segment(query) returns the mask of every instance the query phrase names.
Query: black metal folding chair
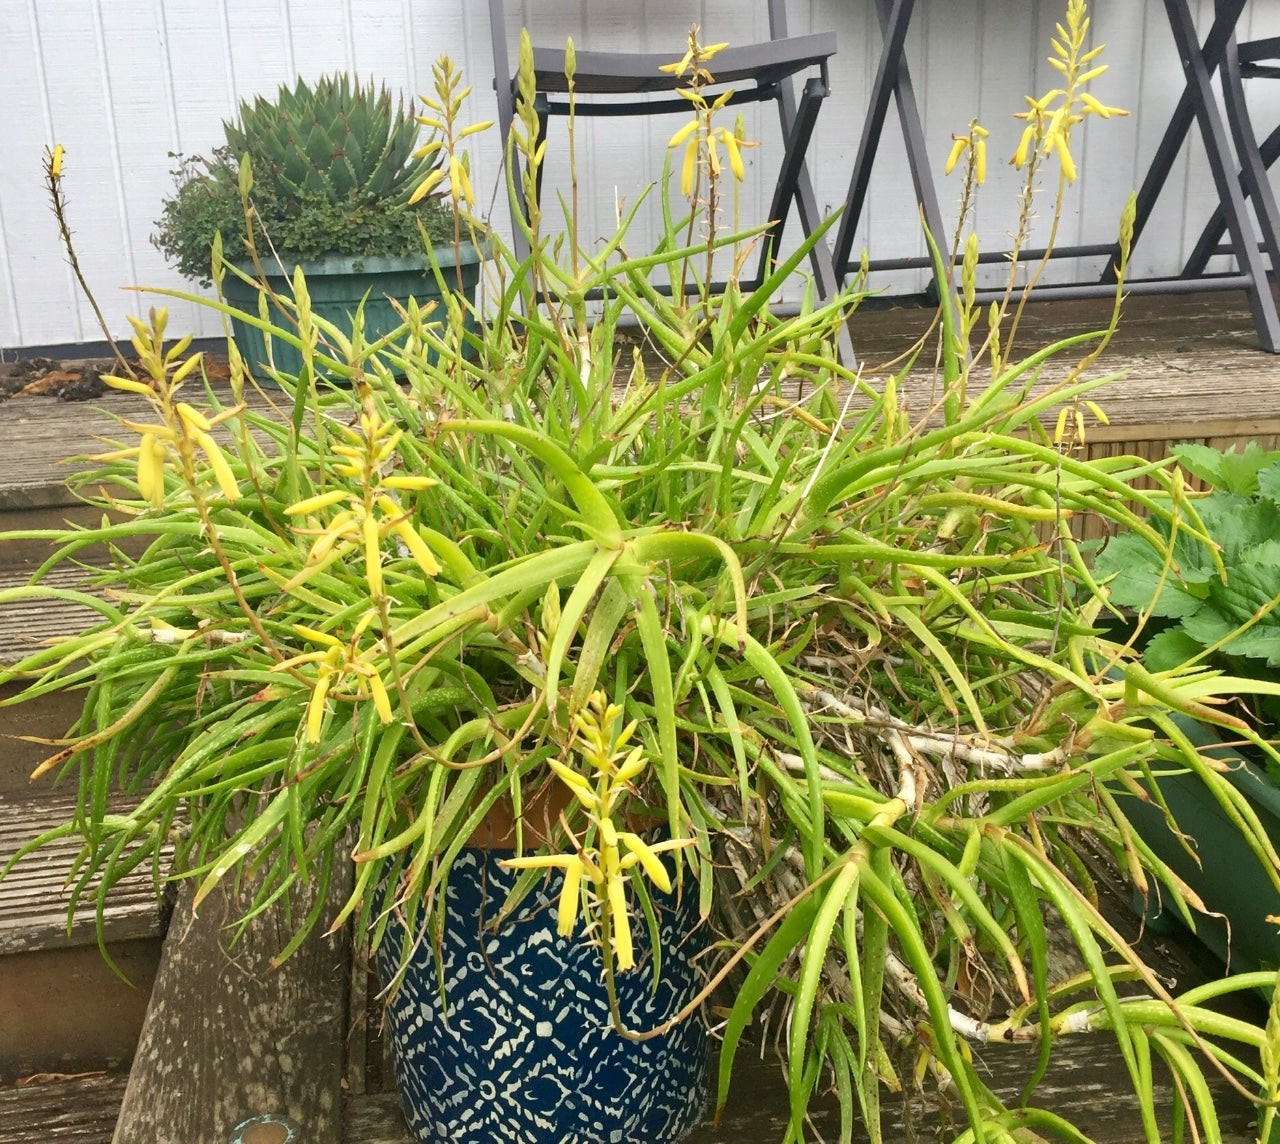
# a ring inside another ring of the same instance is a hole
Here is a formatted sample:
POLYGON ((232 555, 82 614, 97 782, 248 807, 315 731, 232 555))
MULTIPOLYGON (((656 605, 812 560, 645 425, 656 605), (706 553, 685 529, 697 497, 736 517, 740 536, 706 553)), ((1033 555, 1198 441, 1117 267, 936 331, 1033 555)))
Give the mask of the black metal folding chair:
MULTIPOLYGON (((716 91, 733 88, 732 104, 773 100, 777 105, 785 148, 768 216, 772 224, 761 247, 757 271, 744 286, 753 288, 765 279, 793 202, 806 236, 821 223, 805 157, 821 103, 829 91, 827 62, 837 47, 833 33, 789 37, 786 30, 785 0, 767 0, 771 39, 760 43, 726 48, 716 55, 711 67, 716 79, 716 91), (797 104, 790 80, 804 72, 808 74, 797 104)), ((673 113, 689 116, 690 104, 682 97, 618 100, 621 95, 654 96, 672 92, 685 82, 659 70, 679 53, 672 51, 653 53, 576 50, 575 111, 580 116, 648 116, 673 113)), ((546 135, 549 117, 569 114, 563 47, 534 47, 535 101, 542 136, 546 135)), ((508 140, 515 109, 515 72, 508 47, 504 0, 488 0, 501 139, 508 140)), ((825 245, 819 242, 809 256, 817 288, 823 298, 835 294, 837 283, 825 245)), ((515 226, 515 251, 523 257, 528 252, 520 228, 515 226)))
MULTIPOLYGON (((1280 78, 1280 36, 1239 43, 1232 36, 1228 41, 1221 66, 1223 95, 1240 169, 1239 177, 1242 194, 1253 204, 1263 252, 1269 260, 1273 276, 1280 272, 1280 210, 1267 175, 1268 170, 1280 156, 1280 125, 1259 144, 1246 103, 1243 80, 1249 78, 1280 78)), ((1219 206, 1211 217, 1186 263, 1183 273, 1185 277, 1198 278, 1206 274, 1209 261, 1215 255, 1236 253, 1233 243, 1222 244, 1228 229, 1226 212, 1219 206)))
MULTIPOLYGON (((1194 124, 1198 126, 1219 196, 1218 229, 1207 242, 1215 251, 1225 229, 1231 234, 1229 250, 1239 263, 1236 273, 1204 274, 1207 256, 1176 277, 1125 281, 1126 293, 1180 293, 1211 289, 1241 290, 1246 293, 1262 349, 1280 353, 1280 321, 1232 157, 1228 125, 1234 133, 1247 122, 1242 94, 1226 98, 1226 116, 1215 97, 1211 76, 1226 60, 1224 90, 1231 93, 1229 43, 1248 0, 1214 0, 1214 21, 1203 41, 1199 38, 1188 0, 1162 0, 1187 84, 1139 190, 1133 240, 1136 244, 1167 181, 1173 165, 1194 124)), ((870 177, 891 100, 896 103, 918 205, 935 237, 945 233, 903 45, 918 0, 874 0, 884 42, 847 198, 834 245, 835 270, 840 276, 857 271, 861 261, 852 254, 853 237, 865 203, 870 177)), ((1120 251, 1115 243, 1055 247, 1054 257, 1080 258, 1106 255, 1106 264, 1098 280, 1036 287, 1039 300, 1108 296, 1113 292, 1120 251)), ((872 259, 873 271, 930 268, 928 257, 872 259)), ((1261 202, 1266 181, 1245 165, 1246 188, 1261 202)), ((978 261, 989 264, 1007 259, 1007 251, 983 251, 978 261)), ((1022 257, 1033 260, 1043 256, 1044 250, 1025 250, 1022 257)), ((979 291, 979 300, 993 297, 991 292, 979 291)), ((1268 145, 1280 153, 1280 138, 1268 145)))

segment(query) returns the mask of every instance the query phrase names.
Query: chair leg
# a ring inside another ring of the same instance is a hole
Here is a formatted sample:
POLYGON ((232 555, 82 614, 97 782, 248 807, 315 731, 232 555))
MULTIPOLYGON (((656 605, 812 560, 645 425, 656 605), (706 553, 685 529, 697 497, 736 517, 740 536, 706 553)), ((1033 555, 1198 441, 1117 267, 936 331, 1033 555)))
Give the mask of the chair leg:
POLYGON ((1280 272, 1280 212, 1267 175, 1267 167, 1262 158, 1256 136, 1252 128, 1244 93, 1239 56, 1233 38, 1228 47, 1222 68, 1222 89, 1237 156, 1241 162, 1242 192, 1253 204, 1263 246, 1273 273, 1280 272))
MULTIPOLYGON (((1277 313, 1255 232, 1249 222, 1242 190, 1228 142, 1227 132, 1216 102, 1209 71, 1186 0, 1164 0, 1187 79, 1188 89, 1194 92, 1194 114, 1199 126, 1235 253, 1242 273, 1250 279, 1248 294, 1254 322, 1262 347, 1270 353, 1280 352, 1280 317, 1277 313)), ((1218 11, 1220 18, 1227 4, 1220 0, 1218 11)))
MULTIPOLYGON (((1182 148, 1196 115, 1196 103, 1189 81, 1185 87, 1136 196, 1136 209, 1131 248, 1136 245, 1162 192, 1175 161, 1182 148)), ((1238 21, 1246 0, 1218 0, 1213 24, 1200 52, 1210 76, 1218 68, 1238 21)), ((1115 283, 1121 253, 1117 242, 1100 277, 1102 283, 1115 283)))
MULTIPOLYGON (((1226 228, 1225 213, 1220 204, 1210 217, 1183 269, 1181 277, 1198 278, 1205 273, 1209 259, 1218 253, 1226 228)), ((1277 126, 1258 147, 1259 156, 1264 169, 1269 169, 1280 157, 1280 126, 1277 126)), ((1272 274, 1276 273, 1277 263, 1272 254, 1272 274)))
MULTIPOLYGON (((777 100, 784 142, 784 152, 767 217, 772 224, 761 246, 756 282, 764 280, 778 248, 790 212, 792 201, 800 199, 800 182, 802 177, 808 182, 805 158, 822 102, 828 91, 820 78, 811 77, 806 83, 797 109, 788 116, 785 101, 790 92, 781 84, 777 100)), ((810 205, 812 210, 797 202, 806 237, 816 224, 816 198, 810 205)), ((816 278, 830 280, 833 276, 825 259, 811 259, 816 278), (820 268, 826 264, 826 273, 820 268)), ((813 196, 811 183, 807 191, 813 196)), ((794 97, 789 101, 794 106, 794 97)))
MULTIPOLYGON (((799 163, 794 180, 794 198, 803 232, 807 238, 817 229, 821 222, 816 196, 805 158, 809 141, 806 136, 804 148, 799 150, 799 163)), ((825 301, 835 297, 840 287, 840 275, 831 259, 829 246, 821 239, 810 250, 810 262, 820 298, 825 301)), ((783 140, 790 140, 803 107, 798 113, 794 93, 788 80, 779 85, 777 101, 783 140)), ((771 39, 785 39, 788 34, 785 0, 768 0, 768 14, 771 39)), ((847 323, 841 323, 836 352, 840 361, 849 369, 856 369, 857 361, 847 323)), ((830 92, 824 78, 820 99, 830 92)), ((810 99, 809 83, 805 85, 804 100, 810 99)))
POLYGON ((835 240, 834 259, 838 273, 845 274, 850 267, 850 257, 854 233, 860 220, 890 101, 897 91, 905 66, 903 47, 915 0, 894 0, 886 21, 884 5, 877 1, 883 39, 883 45, 859 144, 844 210, 835 240))
POLYGON ((945 246, 945 229, 925 142, 921 117, 904 51, 905 37, 914 10, 915 0, 875 0, 884 43, 865 126, 835 247, 836 266, 841 273, 850 269, 853 235, 861 216, 869 186, 871 171, 883 128, 890 94, 895 100, 917 202, 925 225, 936 242, 945 246))

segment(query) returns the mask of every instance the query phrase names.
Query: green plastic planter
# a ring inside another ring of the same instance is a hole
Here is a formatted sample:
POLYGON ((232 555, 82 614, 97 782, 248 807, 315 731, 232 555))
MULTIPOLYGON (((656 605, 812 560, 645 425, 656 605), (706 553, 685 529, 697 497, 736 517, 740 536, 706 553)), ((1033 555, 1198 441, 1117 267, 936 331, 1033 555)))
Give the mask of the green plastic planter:
MULTIPOLYGON (((1236 972, 1280 967, 1280 927, 1266 919, 1268 915, 1280 916, 1280 893, 1221 807, 1194 774, 1161 775, 1157 781, 1176 821, 1192 841, 1200 862, 1193 860, 1168 828, 1160 809, 1134 799, 1126 800, 1125 809, 1136 830, 1162 860, 1202 897, 1207 909, 1230 920, 1230 929, 1220 917, 1196 915, 1196 937, 1236 972)), ((1231 765, 1226 777, 1247 798, 1276 848, 1280 850, 1280 792, 1263 770, 1222 744, 1213 731, 1189 719, 1178 718, 1181 728, 1199 748, 1231 765)), ((1160 908, 1154 885, 1147 918, 1158 926, 1182 921, 1175 908, 1160 908)))
MULTIPOLYGON (((304 272, 313 312, 350 334, 356 309, 364 302, 364 334, 366 342, 373 342, 401 324, 388 296, 403 305, 413 296, 421 306, 442 296, 426 253, 411 258, 330 256, 318 260, 298 263, 304 272)), ((296 376, 302 369, 302 356, 296 348, 279 338, 266 339, 258 328, 234 316, 231 321, 234 341, 250 370, 259 378, 268 378, 271 370, 296 376)), ((259 291, 229 273, 222 284, 227 303, 251 315, 258 315, 259 291)), ((463 293, 472 298, 479 279, 482 254, 471 242, 462 244, 460 261, 463 293)), ((453 245, 436 246, 432 252, 447 284, 453 284, 458 278, 453 245)), ((282 296, 293 297, 291 276, 281 272, 279 266, 265 267, 271 289, 282 296)), ((278 325, 287 320, 278 310, 268 316, 278 325)), ((236 264, 251 277, 254 271, 250 264, 236 264)))

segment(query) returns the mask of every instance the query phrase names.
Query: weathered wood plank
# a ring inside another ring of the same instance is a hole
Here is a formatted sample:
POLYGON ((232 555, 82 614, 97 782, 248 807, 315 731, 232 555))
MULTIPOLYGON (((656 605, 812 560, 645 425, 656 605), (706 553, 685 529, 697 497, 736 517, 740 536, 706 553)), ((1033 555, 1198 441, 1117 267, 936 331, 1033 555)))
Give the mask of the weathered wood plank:
MULTIPOLYGON (((66 912, 70 899, 65 883, 81 844, 76 838, 56 841, 20 861, 0 886, 0 955, 96 944, 96 928, 91 884, 69 929, 66 912)), ((163 932, 162 910, 156 895, 149 867, 133 871, 113 888, 104 918, 104 931, 109 941, 157 937, 163 932)), ((65 794, 0 802, 0 869, 23 844, 47 830, 69 821, 74 811, 74 800, 65 794)))
MULTIPOLYGON (((287 942, 293 928, 279 904, 258 917, 240 942, 232 946, 227 928, 246 913, 249 903, 225 882, 205 900, 197 917, 191 912, 192 886, 186 885, 176 908, 113 1144, 214 1144, 228 1139, 236 1123, 263 1113, 284 1114, 300 1126, 307 1142, 339 1139, 348 1005, 349 931, 327 938, 324 933, 350 888, 350 864, 339 863, 325 909, 326 917, 299 950, 278 969, 270 963, 287 942)), ((303 917, 308 906, 299 894, 294 915, 303 917)))
MULTIPOLYGON (((88 606, 44 597, 0 603, 0 666, 15 663, 51 639, 75 634, 91 626, 101 615, 88 606)), ((41 581, 44 586, 58 589, 84 591, 90 573, 77 566, 63 566, 53 570, 41 581)), ((0 591, 26 586, 29 579, 29 570, 22 568, 0 568, 0 591)))
POLYGON ((109 1144, 116 1121, 126 1081, 125 1076, 101 1075, 90 1076, 34 1078, 27 1084, 0 1087, 0 1144, 109 1144))

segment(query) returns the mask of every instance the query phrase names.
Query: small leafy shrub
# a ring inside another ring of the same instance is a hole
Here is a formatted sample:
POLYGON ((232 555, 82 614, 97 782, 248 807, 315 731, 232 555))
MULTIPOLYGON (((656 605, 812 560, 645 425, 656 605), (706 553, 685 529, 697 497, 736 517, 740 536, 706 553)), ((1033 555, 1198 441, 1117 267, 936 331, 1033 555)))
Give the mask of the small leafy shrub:
MULTIPOLYGON (((1113 604, 1134 610, 1142 620, 1154 619, 1159 630, 1143 643, 1143 661, 1150 671, 1169 671, 1191 661, 1205 659, 1256 678, 1275 677, 1280 662, 1280 451, 1265 451, 1252 441, 1240 452, 1184 443, 1171 450, 1183 468, 1206 485, 1209 493, 1184 505, 1186 517, 1155 522, 1162 536, 1174 544, 1164 552, 1133 531, 1112 537, 1096 561, 1096 571, 1107 578, 1113 604), (1207 545, 1184 526, 1189 520, 1213 542, 1207 545)), ((1280 701, 1265 698, 1259 702, 1269 724, 1280 723, 1280 701)))
POLYGON ((212 245, 221 232, 225 256, 233 261, 249 257, 247 217, 252 219, 254 247, 307 261, 328 254, 405 256, 423 250, 423 228, 431 242, 444 241, 452 236, 452 215, 431 198, 413 203, 414 190, 428 181, 436 164, 437 144, 417 148, 419 120, 402 104, 394 104, 386 87, 360 86, 344 74, 320 79, 312 88, 300 78, 292 89, 282 85, 274 103, 262 96, 241 103, 237 121, 224 123, 225 143, 208 158, 183 158, 175 170, 176 191, 164 204, 153 242, 186 277, 209 284, 212 245), (252 211, 242 207, 240 167, 246 157, 253 177, 252 211))

